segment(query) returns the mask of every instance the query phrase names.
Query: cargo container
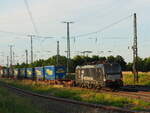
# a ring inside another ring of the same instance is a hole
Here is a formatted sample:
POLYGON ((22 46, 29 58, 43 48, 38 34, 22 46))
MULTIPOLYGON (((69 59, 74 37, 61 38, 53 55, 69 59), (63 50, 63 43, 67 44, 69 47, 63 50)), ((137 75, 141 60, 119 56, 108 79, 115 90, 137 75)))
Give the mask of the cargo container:
POLYGON ((46 66, 44 67, 45 75, 45 79, 48 80, 59 80, 65 78, 66 72, 65 73, 65 68, 62 66, 46 66))
POLYGON ((13 68, 9 68, 9 77, 13 77, 14 76, 14 72, 13 68))
POLYGON ((3 73, 3 68, 4 67, 0 66, 0 77, 2 77, 3 73))
POLYGON ((26 69, 27 73, 27 78, 32 79, 33 79, 34 75, 34 68, 28 68, 26 69))
POLYGON ((4 77, 9 77, 9 70, 10 69, 6 68, 4 70, 4 77))
POLYGON ((43 67, 36 67, 34 68, 35 70, 35 74, 34 79, 37 80, 45 80, 45 76, 44 69, 43 67))
POLYGON ((20 71, 19 78, 26 78, 27 77, 26 68, 20 68, 20 71))
POLYGON ((6 76, 5 75, 5 68, 3 68, 2 71, 2 77, 6 76))
POLYGON ((55 69, 56 78, 60 79, 64 79, 66 75, 66 71, 64 66, 56 66, 55 69))
POLYGON ((4 76, 3 75, 3 69, 0 69, 0 77, 4 76))
POLYGON ((18 78, 18 77, 20 74, 19 68, 15 68, 17 69, 14 69, 14 78, 18 78))

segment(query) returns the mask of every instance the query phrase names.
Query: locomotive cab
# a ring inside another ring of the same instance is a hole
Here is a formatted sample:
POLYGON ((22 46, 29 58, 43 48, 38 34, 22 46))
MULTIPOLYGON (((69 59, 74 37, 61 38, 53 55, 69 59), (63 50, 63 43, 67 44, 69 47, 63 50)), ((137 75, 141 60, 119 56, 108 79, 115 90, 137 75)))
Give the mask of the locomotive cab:
POLYGON ((107 78, 104 79, 106 87, 110 87, 117 88, 123 86, 122 78, 122 74, 121 67, 120 65, 116 63, 110 63, 112 64, 107 63, 109 64, 104 64, 104 68, 105 76, 107 78))

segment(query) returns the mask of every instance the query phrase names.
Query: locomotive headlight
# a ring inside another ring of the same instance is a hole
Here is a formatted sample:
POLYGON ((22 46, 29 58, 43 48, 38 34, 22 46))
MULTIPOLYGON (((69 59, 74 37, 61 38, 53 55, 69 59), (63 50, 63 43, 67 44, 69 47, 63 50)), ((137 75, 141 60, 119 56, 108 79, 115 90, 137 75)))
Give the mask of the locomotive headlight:
POLYGON ((102 79, 105 81, 106 81, 106 78, 102 79))

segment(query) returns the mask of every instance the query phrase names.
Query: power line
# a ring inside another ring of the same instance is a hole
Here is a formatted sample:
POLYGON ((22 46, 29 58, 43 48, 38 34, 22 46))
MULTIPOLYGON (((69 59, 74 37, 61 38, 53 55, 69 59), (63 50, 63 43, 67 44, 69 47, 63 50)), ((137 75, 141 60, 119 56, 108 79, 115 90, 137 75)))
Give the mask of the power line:
POLYGON ((133 16, 134 15, 130 15, 128 16, 123 18, 111 24, 106 26, 101 29, 94 32, 90 32, 85 34, 81 34, 73 37, 82 37, 94 34, 101 32, 109 28, 110 28, 115 25, 122 22, 123 21, 133 16))
POLYGON ((37 35, 39 34, 34 20, 33 18, 32 11, 31 13, 30 8, 27 0, 24 0, 26 7, 28 13, 32 24, 35 32, 37 35))
POLYGON ((0 31, 2 33, 13 35, 22 36, 27 36, 27 34, 19 33, 7 31, 1 30, 0 31))
MULTIPOLYGON (((88 36, 89 35, 95 34, 103 31, 121 22, 129 18, 130 17, 134 16, 133 15, 129 15, 129 16, 123 18, 111 24, 106 26, 101 29, 94 32, 87 33, 74 36, 70 37, 71 38, 75 39, 74 40, 74 43, 76 39, 75 38, 88 36)), ((5 31, 0 30, 0 32, 10 34, 23 36, 27 36, 27 34, 21 34, 13 32, 5 31)), ((37 35, 33 35, 35 36, 34 39, 35 37, 40 38, 46 38, 44 39, 51 38, 58 38, 54 36, 50 37, 45 37, 37 35)), ((25 0, 25 1, 26 1, 27 0, 25 0)), ((64 38, 64 37, 63 36, 63 38, 64 38)))
MULTIPOLYGON (((6 31, 0 30, 1 34, 2 33, 13 35, 22 36, 28 37, 29 35, 28 34, 30 33, 24 34, 26 33, 19 33, 8 31, 6 31)), ((56 38, 58 37, 53 36, 44 36, 34 35, 33 34, 34 38, 39 39, 37 38, 41 39, 39 38, 44 39, 56 38)))

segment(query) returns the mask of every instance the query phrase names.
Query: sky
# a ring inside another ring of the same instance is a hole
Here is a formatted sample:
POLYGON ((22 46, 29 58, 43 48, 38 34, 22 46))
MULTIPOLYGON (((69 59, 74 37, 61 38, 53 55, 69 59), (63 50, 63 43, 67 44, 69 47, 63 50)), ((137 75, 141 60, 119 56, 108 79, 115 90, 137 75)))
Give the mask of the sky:
MULTIPOLYGON (((77 55, 81 55, 81 51, 93 51, 88 56, 96 55, 103 56, 107 56, 114 55, 112 56, 121 55, 128 62, 132 61, 132 57, 133 33, 133 16, 133 12, 137 14, 138 43, 138 55, 143 58, 150 56, 149 48, 150 42, 150 31, 149 33, 150 26, 149 19, 150 21, 150 16, 147 11, 150 11, 149 3, 150 5, 150 0, 28 0, 29 7, 32 14, 35 25, 38 31, 38 36, 49 37, 57 37, 52 39, 39 39, 37 38, 33 39, 34 55, 34 59, 36 60, 40 58, 47 58, 56 54, 56 42, 60 41, 60 55, 66 55, 66 24, 62 23, 62 21, 73 21, 74 23, 70 25, 71 49, 71 57, 77 55), (84 34, 90 33, 95 31, 101 31, 91 35, 81 36, 84 34), (108 28, 102 31, 101 30, 105 28, 108 28), (111 50, 113 52, 107 52, 111 50)), ((29 35, 36 34, 25 4, 24 0, 4 0, 0 2, 0 57, 1 65, 6 65, 6 57, 9 56, 9 46, 13 44, 13 50, 15 54, 15 59, 14 63, 19 62, 25 62, 25 51, 27 49, 30 55, 30 38, 26 36, 29 35)))

